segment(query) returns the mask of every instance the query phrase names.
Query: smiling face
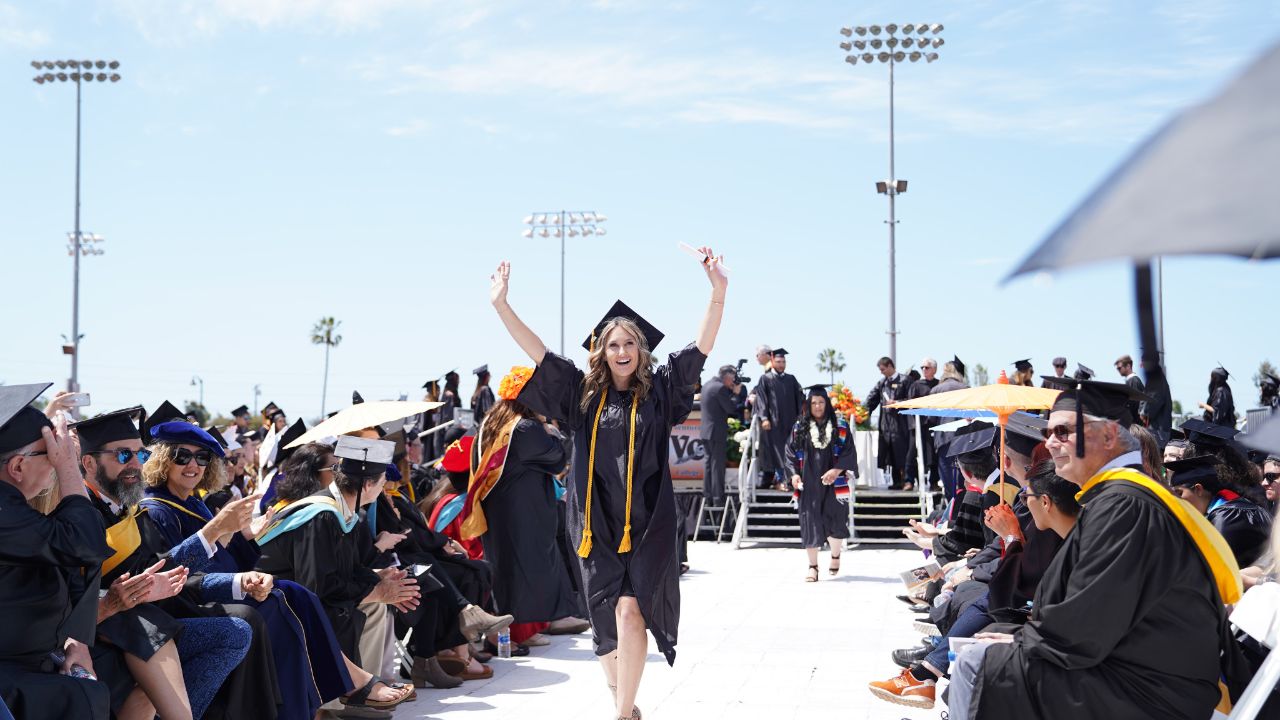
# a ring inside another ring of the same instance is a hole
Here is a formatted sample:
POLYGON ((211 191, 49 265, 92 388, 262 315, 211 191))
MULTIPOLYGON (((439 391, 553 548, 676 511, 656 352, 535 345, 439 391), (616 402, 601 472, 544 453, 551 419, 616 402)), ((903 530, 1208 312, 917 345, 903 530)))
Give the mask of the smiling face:
POLYGON ((1048 427, 1050 431, 1064 425, 1068 430, 1066 439, 1062 439, 1052 432, 1044 443, 1054 463, 1058 476, 1082 486, 1104 465, 1119 454, 1119 438, 1113 423, 1094 420, 1085 422, 1086 455, 1082 458, 1076 456, 1077 440, 1075 431, 1077 412, 1062 410, 1052 412, 1048 420, 1048 427))
POLYGON ((817 419, 821 419, 826 416, 827 404, 826 398, 820 395, 813 395, 809 400, 810 411, 813 418, 817 419))
POLYGON ((92 474, 99 489, 124 506, 132 506, 141 498, 143 491, 141 463, 137 453, 143 449, 143 443, 137 439, 127 439, 104 444, 100 452, 85 456, 86 470, 92 462, 92 474), (131 453, 128 462, 121 464, 118 459, 118 450, 125 450, 131 453))
POLYGON ((209 453, 207 449, 191 444, 177 445, 175 449, 187 449, 193 456, 186 465, 178 465, 176 461, 170 464, 167 477, 167 483, 171 492, 180 497, 185 497, 190 495, 203 478, 206 468, 199 465, 194 458, 194 453, 209 453))
POLYGON ((608 332, 604 340, 606 362, 615 383, 629 382, 640 363, 641 346, 637 338, 624 327, 618 326, 608 332))

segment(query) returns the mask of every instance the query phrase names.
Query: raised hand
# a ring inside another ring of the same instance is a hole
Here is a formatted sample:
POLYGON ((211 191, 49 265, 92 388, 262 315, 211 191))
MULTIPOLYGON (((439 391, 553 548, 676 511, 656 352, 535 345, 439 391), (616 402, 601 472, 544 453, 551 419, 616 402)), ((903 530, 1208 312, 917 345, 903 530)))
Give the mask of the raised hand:
POLYGON ((501 261, 491 277, 491 283, 490 294, 491 302, 495 308, 501 308, 507 304, 507 296, 509 284, 510 268, 510 263, 507 261, 501 261))
MULTIPOLYGON (((274 518, 275 512, 275 508, 271 507, 262 515, 251 520, 248 528, 242 532, 244 532, 246 539, 255 540, 269 527, 274 518)), ((252 512, 252 503, 250 506, 250 512, 252 512)))
MULTIPOLYGON (((704 246, 697 249, 704 255, 703 267, 712 285, 713 289, 722 293, 727 286, 728 277, 727 272, 722 266, 723 256, 715 256, 712 250, 709 246, 704 246)), ((721 293, 720 297, 724 297, 721 293)))
POLYGON ((189 570, 184 566, 178 566, 166 572, 154 572, 155 581, 151 587, 151 590, 144 602, 155 602, 173 597, 181 592, 189 575, 189 570))

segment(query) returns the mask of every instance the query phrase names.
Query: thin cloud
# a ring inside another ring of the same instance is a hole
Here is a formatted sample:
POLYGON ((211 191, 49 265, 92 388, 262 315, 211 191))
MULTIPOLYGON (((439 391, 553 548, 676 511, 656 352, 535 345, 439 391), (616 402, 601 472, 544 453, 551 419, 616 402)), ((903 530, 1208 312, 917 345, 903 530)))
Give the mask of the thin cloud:
POLYGON ((389 128, 385 131, 387 135, 394 137, 405 137, 419 135, 424 133, 430 129, 430 125, 427 121, 420 119, 415 119, 405 124, 389 128))
POLYGON ((32 49, 41 47, 49 43, 49 37, 46 32, 37 28, 26 26, 27 20, 19 9, 8 3, 0 2, 0 48, 32 49))

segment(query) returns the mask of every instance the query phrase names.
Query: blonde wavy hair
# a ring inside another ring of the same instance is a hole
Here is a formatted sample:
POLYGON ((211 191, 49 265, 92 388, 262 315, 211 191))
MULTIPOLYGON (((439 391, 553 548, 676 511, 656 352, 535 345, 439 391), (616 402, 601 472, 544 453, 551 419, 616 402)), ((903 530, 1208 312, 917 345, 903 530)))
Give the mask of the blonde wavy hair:
POLYGON ((596 397, 598 393, 606 391, 611 380, 611 376, 606 357, 606 340, 612 331, 619 328, 630 334, 638 342, 637 365, 635 372, 631 377, 631 384, 639 402, 644 402, 653 384, 653 367, 655 362, 644 334, 636 323, 629 318, 619 317, 607 321, 598 335, 588 357, 588 368, 583 383, 583 391, 580 401, 580 409, 585 413, 589 412, 592 399, 596 397))
MULTIPOLYGON (((142 480, 149 487, 161 487, 167 485, 170 469, 176 464, 174 457, 179 446, 167 443, 156 443, 150 447, 152 454, 142 468, 142 480)), ((227 484, 228 479, 223 459, 214 454, 212 460, 204 469, 204 474, 193 491, 217 492, 227 484)))

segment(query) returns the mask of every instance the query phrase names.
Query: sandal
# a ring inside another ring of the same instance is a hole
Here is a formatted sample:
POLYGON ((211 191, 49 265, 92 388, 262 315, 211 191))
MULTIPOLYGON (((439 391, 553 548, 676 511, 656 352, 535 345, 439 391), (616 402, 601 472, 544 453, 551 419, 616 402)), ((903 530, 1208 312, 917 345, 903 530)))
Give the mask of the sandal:
POLYGON ((480 672, 473 672, 469 670, 465 670, 457 675, 458 678, 465 681, 474 680, 480 680, 492 678, 494 674, 493 668, 482 664, 480 672))
POLYGON ((467 670, 469 663, 457 657, 451 657, 437 656, 437 660, 441 668, 448 674, 456 677, 461 675, 467 670))
POLYGON ((830 558, 831 565, 829 567, 829 575, 834 576, 838 575, 840 568, 840 555, 835 555, 830 558))
POLYGON ((812 583, 817 582, 819 578, 818 565, 809 565, 809 571, 806 575, 805 582, 812 583))
POLYGON ((348 695, 341 698, 342 705, 372 708, 382 710, 388 710, 417 697, 412 688, 399 683, 389 682, 374 675, 364 686, 348 695), (383 701, 369 699, 375 684, 381 682, 385 687, 401 693, 397 700, 383 701))

